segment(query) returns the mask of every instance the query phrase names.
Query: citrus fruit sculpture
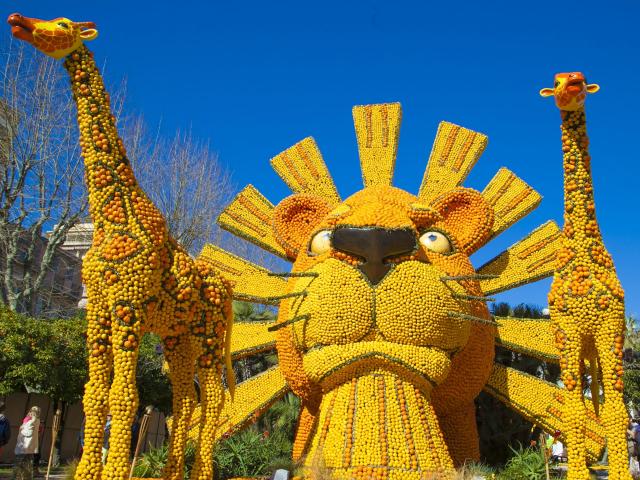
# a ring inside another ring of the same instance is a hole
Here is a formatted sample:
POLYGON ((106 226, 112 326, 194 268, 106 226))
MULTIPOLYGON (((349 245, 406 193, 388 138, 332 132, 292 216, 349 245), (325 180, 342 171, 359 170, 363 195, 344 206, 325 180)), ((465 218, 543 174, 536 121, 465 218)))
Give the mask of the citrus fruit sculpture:
POLYGON ((357 105, 353 110, 364 188, 342 200, 313 138, 306 138, 272 159, 272 166, 295 193, 274 206, 251 184, 243 189, 219 217, 220 226, 294 264, 290 271, 275 273, 215 246, 207 245, 195 262, 169 237, 163 218, 137 185, 109 109, 109 100, 92 57, 82 42, 96 37, 95 25, 60 18, 45 22, 13 14, 9 19, 14 35, 51 56, 65 59, 76 100, 95 237, 83 269, 89 293, 90 378, 84 401, 87 418, 86 446, 76 479, 123 479, 128 475, 129 431, 136 405, 135 366, 139 336, 150 329, 162 334, 174 392, 172 442, 164 479, 181 479, 184 442, 189 435, 200 444, 192 478, 212 478, 211 451, 214 442, 250 423, 288 391, 302 398, 293 456, 303 463, 308 477, 328 474, 334 478, 390 479, 450 478, 457 466, 480 457, 474 400, 483 389, 546 430, 566 432, 574 479, 583 478, 585 460, 597 458, 608 440, 612 455, 611 479, 629 478, 623 473, 622 430, 626 414, 619 407, 622 292, 594 221, 583 110, 563 115, 563 143, 568 203, 564 234, 550 220, 479 268, 474 267, 469 256, 537 207, 542 197, 511 171, 501 168, 481 192, 461 186, 487 145, 487 136, 444 121, 440 124, 422 182, 416 195, 392 186, 401 117, 400 104, 357 105), (550 299, 554 320, 493 319, 486 305, 492 295, 557 273, 550 299), (279 364, 239 385, 232 403, 233 388, 224 393, 219 373, 224 359, 239 358, 277 348, 279 364), (561 365, 565 389, 494 362, 495 345, 561 365), (236 323, 231 337, 230 298, 279 306, 276 323, 236 323), (582 359, 589 359, 592 375, 604 379, 605 407, 582 401, 582 359), (114 414, 110 454, 103 471, 99 453, 107 408, 114 414), (583 298, 605 313, 591 322, 577 297, 583 298), (198 408, 192 390, 196 366, 203 390, 198 408))
POLYGON ((542 96, 554 96, 557 107, 561 110, 565 201, 562 246, 558 253, 557 269, 549 296, 549 303, 557 345, 559 349, 563 383, 567 389, 565 409, 566 420, 565 435, 570 454, 568 478, 574 480, 588 478, 584 448, 586 411, 584 407, 582 380, 585 370, 584 361, 589 361, 592 397, 596 409, 601 415, 606 434, 609 454, 609 478, 631 480, 625 437, 628 420, 623 398, 622 367, 625 323, 624 293, 618 280, 611 257, 605 248, 596 218, 590 162, 589 141, 586 130, 585 100, 588 94, 598 92, 599 85, 588 84, 582 72, 556 74, 554 88, 541 89, 542 96), (604 393, 605 404, 599 407, 600 386, 604 393))
MULTIPOLYGON (((485 135, 442 121, 417 196, 391 186, 402 114, 399 103, 359 106, 352 109, 365 188, 342 201, 314 140, 308 137, 272 159, 272 167, 295 193, 275 206, 249 184, 221 214, 218 222, 226 229, 293 263, 291 272, 271 272, 209 244, 199 256, 235 282, 234 298, 279 306, 278 320, 274 325, 235 324, 231 355, 238 357, 276 347, 280 365, 239 385, 235 403, 224 408, 217 437, 230 434, 253 420, 284 392, 293 391, 302 401, 293 454, 305 466, 308 477, 318 476, 319 466, 335 478, 448 478, 457 466, 480 457, 474 399, 482 389, 546 430, 566 432, 570 445, 569 456, 578 459, 574 478, 583 478, 585 460, 598 458, 607 440, 616 451, 610 478, 627 478, 622 469, 625 454, 617 448, 625 435, 618 427, 626 421, 626 413, 616 407, 617 397, 605 394, 610 420, 582 398, 581 378, 563 388, 493 362, 495 344, 566 368, 567 356, 577 354, 574 346, 562 344, 557 321, 492 318, 486 306, 489 296, 555 274, 558 254, 562 262, 566 237, 553 222, 547 222, 485 264, 475 269, 468 257, 536 207, 542 197, 510 171, 502 167, 482 192, 460 187, 488 143, 485 135), (580 407, 573 411, 572 394, 579 393, 580 407)), ((615 332, 608 347, 619 355, 624 328, 613 317, 601 320, 603 331, 615 332)), ((586 336, 589 324, 570 314, 565 321, 586 336)), ((619 362, 603 378, 619 388, 619 362)), ((198 409, 191 422, 197 426, 198 409)))
POLYGON ((84 260, 83 277, 88 293, 87 318, 88 322, 89 372, 83 403, 86 416, 84 450, 74 478, 84 480, 128 478, 132 425, 137 408, 136 372, 139 340, 145 332, 155 332, 161 336, 172 382, 174 426, 165 478, 169 480, 182 479, 187 425, 196 402, 193 378, 197 370, 201 386, 200 396, 203 415, 199 435, 201 439, 192 478, 209 480, 213 474, 211 458, 217 420, 224 398, 220 375, 225 347, 229 340, 232 318, 230 289, 228 283, 206 263, 193 260, 170 236, 162 216, 138 185, 129 164, 123 144, 118 135, 103 82, 92 55, 82 42, 96 38, 98 32, 92 22, 73 22, 65 18, 45 21, 14 14, 8 18, 14 36, 31 44, 42 52, 55 58, 66 58, 64 64, 71 78, 71 86, 76 103, 91 215, 95 226, 93 243, 84 260), (109 455, 104 469, 101 461, 105 420, 108 412, 112 414, 109 455))

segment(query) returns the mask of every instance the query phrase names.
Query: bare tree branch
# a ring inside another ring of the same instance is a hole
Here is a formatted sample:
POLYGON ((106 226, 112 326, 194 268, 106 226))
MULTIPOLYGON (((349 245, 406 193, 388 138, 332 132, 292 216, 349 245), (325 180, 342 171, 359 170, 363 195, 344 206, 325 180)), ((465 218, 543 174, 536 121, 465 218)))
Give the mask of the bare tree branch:
POLYGON ((45 281, 51 274, 56 249, 63 243, 67 232, 88 211, 83 178, 83 165, 79 150, 74 101, 70 95, 66 76, 56 61, 41 55, 33 55, 21 45, 12 43, 1 46, 4 65, 0 75, 0 299, 12 309, 34 314, 38 295, 52 296, 52 292, 43 292, 45 281), (47 239, 42 238, 47 229, 53 229, 47 239))
POLYGON ((219 161, 217 155, 211 151, 209 145, 194 138, 190 131, 176 133, 172 139, 163 138, 159 132, 159 128, 155 131, 149 131, 142 116, 135 116, 125 123, 123 139, 128 151, 128 155, 141 186, 164 215, 171 234, 182 246, 194 255, 199 253, 204 243, 212 241, 218 228, 215 221, 217 216, 230 200, 234 189, 229 172, 219 161))

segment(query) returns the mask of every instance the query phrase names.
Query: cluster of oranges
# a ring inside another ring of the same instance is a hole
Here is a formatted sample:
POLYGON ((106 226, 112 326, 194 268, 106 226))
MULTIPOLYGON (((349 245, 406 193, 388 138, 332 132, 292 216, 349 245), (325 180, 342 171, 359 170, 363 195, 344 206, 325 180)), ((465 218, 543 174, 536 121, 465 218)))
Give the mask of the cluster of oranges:
MULTIPOLYGON (((468 257, 489 235, 494 215, 479 193, 468 189, 453 189, 426 205, 407 192, 392 187, 379 185, 367 187, 330 210, 322 200, 307 194, 287 198, 274 209, 276 237, 295 264, 286 290, 291 296, 281 302, 277 338, 280 367, 293 391, 302 398, 303 410, 294 447, 294 457, 306 456, 305 465, 311 472, 318 459, 339 478, 420 478, 431 473, 450 471, 454 463, 438 419, 440 409, 446 422, 462 406, 473 414, 473 400, 488 377, 493 357, 493 329, 468 257), (387 260, 389 271, 382 279, 372 280, 363 267, 369 259, 355 253, 334 248, 331 236, 340 228, 374 228, 412 231, 414 247, 387 260)), ((477 452, 477 432, 453 425, 450 435, 462 437, 455 458, 472 458, 477 452)))
POLYGON ((312 439, 306 463, 308 471, 312 471, 320 456, 323 464, 335 478, 380 479, 411 479, 430 478, 431 474, 452 472, 453 465, 434 410, 428 395, 411 381, 391 372, 384 366, 380 368, 370 368, 369 372, 353 377, 323 396, 318 420, 317 433, 312 439))
POLYGON ((564 236, 558 258, 557 268, 549 296, 549 305, 555 332, 556 345, 560 355, 561 377, 567 391, 566 400, 562 410, 570 463, 568 479, 579 479, 588 474, 585 465, 585 407, 582 396, 582 377, 588 372, 591 377, 592 402, 598 406, 601 384, 607 401, 600 408, 599 418, 606 429, 610 478, 629 478, 625 446, 626 413, 623 401, 622 363, 625 322, 624 315, 623 292, 617 279, 613 263, 603 244, 595 214, 585 111, 581 104, 578 109, 562 111, 561 135, 565 181, 565 217, 564 236), (589 362, 590 371, 585 373, 583 365, 589 362))
POLYGON ((90 378, 85 390, 84 407, 86 413, 85 450, 76 474, 77 479, 123 479, 128 477, 131 427, 137 407, 136 375, 137 353, 141 336, 147 331, 155 331, 163 338, 165 354, 170 364, 174 399, 174 418, 182 417, 175 424, 165 478, 170 479, 182 478, 183 451, 191 409, 195 401, 193 386, 194 366, 200 367, 202 421, 199 449, 194 468, 194 478, 213 478, 211 458, 216 424, 225 397, 220 376, 225 353, 229 351, 229 335, 225 335, 232 317, 229 283, 205 263, 195 262, 169 236, 162 216, 137 185, 110 112, 109 99, 91 53, 82 46, 65 60, 65 66, 71 76, 73 93, 77 103, 82 148, 87 174, 90 210, 95 223, 94 244, 82 267, 90 301, 87 309, 90 378), (103 425, 108 410, 113 415, 108 462, 103 469, 101 460, 103 425))

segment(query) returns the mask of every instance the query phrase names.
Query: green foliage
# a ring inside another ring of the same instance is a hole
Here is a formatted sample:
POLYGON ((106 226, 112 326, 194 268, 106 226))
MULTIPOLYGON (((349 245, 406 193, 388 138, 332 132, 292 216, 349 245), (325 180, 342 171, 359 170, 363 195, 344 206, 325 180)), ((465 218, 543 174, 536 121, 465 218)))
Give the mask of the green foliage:
POLYGON ((498 302, 491 305, 491 311, 494 316, 505 317, 511 316, 512 314, 511 308, 509 304, 505 302, 498 302))
POLYGON ((475 478, 479 477, 484 478, 494 478, 496 471, 493 467, 482 463, 472 462, 467 462, 459 469, 458 473, 458 477, 463 478, 475 478))
POLYGON ((300 399, 290 392, 285 397, 275 404, 259 419, 258 423, 218 444, 214 453, 214 460, 217 478, 222 479, 237 477, 259 475, 269 475, 278 468, 293 470, 294 466, 291 459, 292 445, 300 407, 300 399))
MULTIPOLYGON (((292 443, 283 432, 277 431, 270 435, 268 431, 260 432, 255 426, 242 431, 226 440, 219 442, 215 448, 213 461, 216 469, 216 479, 226 479, 234 477, 268 475, 278 468, 293 469, 291 458, 292 443)), ((134 469, 134 476, 144 478, 160 478, 168 456, 168 449, 166 444, 157 448, 152 448, 139 458, 134 469)), ((194 443, 188 443, 185 453, 185 471, 184 478, 188 479, 195 460, 195 447, 194 443)))
POLYGON ((275 468, 291 468, 291 441, 279 431, 270 434, 266 431, 262 433, 255 428, 249 428, 218 444, 215 451, 214 458, 217 479, 224 479, 235 477, 266 475, 271 474, 275 468))
POLYGON ((79 461, 77 458, 69 463, 64 467, 63 468, 63 476, 62 480, 74 480, 76 471, 79 461))
MULTIPOLYGON (((512 448, 520 444, 528 445, 531 434, 532 424, 524 419, 521 415, 510 409, 487 393, 481 392, 476 400, 476 404, 481 454, 483 461, 491 465, 504 465, 507 461, 512 448)), ((544 362, 534 358, 497 346, 495 353, 495 362, 555 383, 559 377, 559 368, 556 364, 544 362)), ((528 318, 539 318, 543 317, 541 309, 536 306, 521 304, 513 308, 506 302, 494 303, 491 309, 494 316, 506 316, 528 318)))
POLYGON ((625 403, 632 402, 636 409, 640 406, 640 332, 635 319, 631 317, 627 317, 627 329, 625 341, 624 374, 623 373, 625 403))
POLYGON ((162 476, 162 470, 167 461, 168 455, 168 448, 166 444, 156 448, 152 448, 139 458, 134 468, 133 476, 143 478, 158 478, 162 476))
POLYGON ((259 430, 273 432, 277 432, 285 437, 292 443, 294 439, 298 416, 300 412, 300 399, 294 394, 289 392, 279 401, 274 404, 258 421, 257 426, 259 430))
POLYGON ((254 303, 238 301, 233 301, 233 307, 234 321, 239 322, 252 322, 250 321, 258 322, 275 321, 276 317, 276 313, 272 310, 268 308, 260 308, 254 303))
POLYGON ((36 391, 52 398, 70 402, 74 402, 80 399, 87 374, 86 363, 87 352, 85 338, 86 323, 83 317, 52 320, 28 318, 0 308, 0 394, 4 395, 18 391, 36 391))
POLYGON ((545 480, 545 462, 544 457, 540 449, 524 448, 520 445, 517 449, 510 447, 513 455, 508 461, 504 469, 497 475, 499 480, 545 480))
POLYGON ((535 305, 521 303, 512 308, 507 302, 498 302, 492 304, 491 311, 494 316, 502 317, 506 317, 510 316, 520 318, 524 318, 537 319, 544 318, 541 308, 535 305))
MULTIPOLYGON (((34 391, 48 396, 53 399, 72 403, 78 401, 82 396, 87 375, 86 321, 82 315, 67 319, 41 319, 26 317, 0 307, 0 395, 5 395, 15 392, 34 391)), ((153 405, 167 415, 171 409, 171 391, 169 382, 162 370, 163 356, 155 350, 160 341, 158 336, 147 334, 142 339, 139 356, 137 379, 141 405, 153 405)))
MULTIPOLYGON (((236 477, 259 475, 269 475, 278 468, 293 469, 291 454, 296 422, 300 406, 299 398, 292 394, 288 394, 281 400, 272 406, 260 419, 258 423, 218 443, 215 449, 213 461, 216 469, 216 478, 221 479, 236 477)), ((160 477, 167 458, 167 445, 150 450, 140 457, 134 470, 134 475, 143 478, 160 477)), ((195 445, 188 442, 185 454, 185 478, 188 478, 195 459, 195 445)))
POLYGON ((161 343, 159 335, 147 333, 142 338, 140 345, 138 362, 136 375, 139 394, 139 403, 141 406, 152 405, 166 415, 170 415, 172 404, 172 393, 170 381, 167 376, 163 371, 163 367, 164 357, 158 347, 161 343))
MULTIPOLYGON (((277 363, 277 355, 273 352, 266 352, 246 357, 234 362, 234 370, 237 381, 241 382, 245 381, 253 376, 266 370, 277 363)), ((276 319, 276 314, 271 308, 260 308, 255 304, 247 302, 233 301, 234 322, 274 322, 276 319)))
POLYGON ((519 318, 525 318, 538 319, 543 318, 542 310, 537 306, 522 303, 513 308, 513 316, 519 318))

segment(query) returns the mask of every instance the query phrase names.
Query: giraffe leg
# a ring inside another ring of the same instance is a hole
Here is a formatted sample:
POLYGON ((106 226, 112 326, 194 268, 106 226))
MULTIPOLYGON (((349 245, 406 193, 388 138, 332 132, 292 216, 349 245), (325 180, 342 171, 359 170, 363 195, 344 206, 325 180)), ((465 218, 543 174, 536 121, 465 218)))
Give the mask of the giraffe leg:
POLYGON ((85 416, 83 453, 75 475, 75 480, 93 480, 100 479, 103 466, 102 461, 102 452, 104 429, 108 407, 108 397, 112 364, 111 348, 107 342, 110 335, 111 316, 106 303, 98 300, 94 301, 95 295, 89 295, 89 301, 87 307, 87 343, 89 351, 89 377, 85 389, 83 404, 85 416))
POLYGON ((562 373, 562 378, 567 390, 562 418, 564 425, 569 467, 566 480, 585 480, 590 478, 589 471, 586 465, 585 433, 586 429, 586 409, 582 392, 581 369, 582 344, 578 333, 567 332, 567 338, 561 356, 561 362, 566 362, 566 367, 562 373))
POLYGON ((103 472, 102 480, 124 480, 129 477, 130 463, 131 437, 132 433, 131 428, 138 405, 138 395, 136 383, 136 375, 139 343, 141 336, 141 326, 143 322, 144 310, 140 301, 132 302, 119 300, 114 307, 116 320, 113 324, 113 342, 114 376, 109 396, 109 409, 112 415, 108 457, 103 472))
POLYGON ((209 480, 213 478, 213 459, 214 437, 217 426, 218 418, 224 402, 224 390, 219 369, 215 365, 206 367, 198 366, 198 378, 200 379, 201 397, 202 425, 200 436, 200 440, 195 462, 190 478, 194 480, 209 480))
POLYGON ((596 338, 596 342, 599 359, 602 370, 602 381, 604 393, 604 401, 601 407, 601 418, 603 422, 606 434, 608 452, 609 480, 632 480, 629 471, 629 463, 626 439, 626 432, 628 424, 628 414, 624 405, 622 389, 622 357, 615 354, 616 331, 609 335, 601 335, 596 338))
POLYGON ((184 473, 184 452, 188 428, 196 400, 194 384, 195 366, 193 358, 190 351, 191 347, 188 339, 184 336, 178 339, 174 349, 166 348, 167 342, 165 340, 165 355, 169 365, 169 375, 171 380, 173 396, 173 422, 170 440, 168 458, 163 477, 166 480, 182 480, 184 473))

